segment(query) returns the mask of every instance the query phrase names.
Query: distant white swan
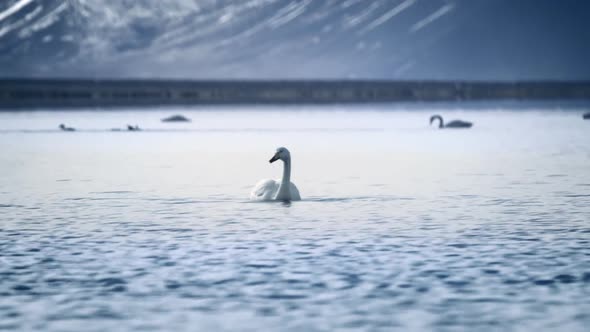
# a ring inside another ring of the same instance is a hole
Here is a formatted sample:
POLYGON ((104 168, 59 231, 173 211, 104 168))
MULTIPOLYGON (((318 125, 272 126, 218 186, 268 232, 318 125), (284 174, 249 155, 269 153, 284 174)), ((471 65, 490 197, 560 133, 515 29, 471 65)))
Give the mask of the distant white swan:
POLYGON ((283 167, 283 178, 279 181, 268 179, 262 180, 257 183, 250 194, 250 199, 260 201, 269 201, 273 200, 284 201, 292 201, 301 200, 299 192, 296 186, 290 181, 291 169, 291 158, 290 153, 285 147, 279 147, 274 155, 269 162, 272 163, 277 160, 282 160, 284 164, 283 167))
POLYGON ((439 127, 440 129, 447 128, 471 128, 473 124, 470 122, 459 120, 455 120, 451 121, 444 125, 444 121, 441 115, 432 115, 430 119, 430 124, 432 124, 434 120, 439 120, 439 127))

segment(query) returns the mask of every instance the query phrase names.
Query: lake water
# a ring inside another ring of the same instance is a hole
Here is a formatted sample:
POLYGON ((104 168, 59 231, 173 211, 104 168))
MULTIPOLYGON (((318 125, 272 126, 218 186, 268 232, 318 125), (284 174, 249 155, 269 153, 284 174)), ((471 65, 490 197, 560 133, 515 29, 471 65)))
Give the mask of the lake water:
POLYGON ((173 330, 178 331, 321 331, 346 330, 585 331, 590 324, 590 121, 582 121, 580 111, 420 109, 387 111, 383 108, 297 107, 170 109, 145 111, 0 113, 0 330, 77 331, 173 330), (294 180, 304 200, 290 204, 248 202, 249 191, 259 179, 281 177, 281 163, 267 163, 278 145, 291 149, 294 180), (432 112, 475 122, 471 130, 437 130, 427 124, 432 112), (158 119, 179 112, 193 119, 189 124, 164 124, 158 119), (139 124, 141 132, 110 132, 110 128, 139 124), (56 127, 62 122, 77 128, 77 132, 59 132, 56 127))

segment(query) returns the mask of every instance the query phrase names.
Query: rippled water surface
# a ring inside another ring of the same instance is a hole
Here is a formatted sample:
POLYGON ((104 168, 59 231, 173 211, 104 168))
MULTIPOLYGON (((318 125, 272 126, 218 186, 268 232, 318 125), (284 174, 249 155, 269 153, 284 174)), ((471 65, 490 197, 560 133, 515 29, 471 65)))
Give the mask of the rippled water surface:
POLYGON ((583 121, 577 111, 476 111, 436 110, 449 118, 461 118, 476 123, 471 130, 437 130, 428 126, 429 111, 382 111, 369 109, 266 108, 260 111, 249 109, 182 110, 101 112, 0 113, 0 330, 78 331, 159 330, 177 331, 260 330, 307 331, 353 330, 584 331, 590 324, 590 121, 583 121), (281 165, 267 163, 277 145, 290 148, 293 160, 293 178, 304 200, 289 204, 248 202, 249 189, 260 179, 281 176, 281 165), (194 120, 188 124, 162 124, 160 118, 180 111, 194 120), (143 132, 110 132, 129 123, 143 126, 143 132), (55 130, 60 122, 76 127, 78 132, 68 133, 55 130))

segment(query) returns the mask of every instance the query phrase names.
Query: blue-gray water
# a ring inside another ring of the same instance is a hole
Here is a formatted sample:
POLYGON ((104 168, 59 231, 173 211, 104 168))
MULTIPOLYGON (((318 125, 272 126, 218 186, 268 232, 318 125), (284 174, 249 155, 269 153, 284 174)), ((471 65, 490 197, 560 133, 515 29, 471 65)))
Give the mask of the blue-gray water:
POLYGON ((259 112, 252 109, 183 110, 100 112, 0 113, 0 330, 79 331, 173 330, 178 331, 240 330, 313 331, 349 330, 584 331, 590 323, 590 121, 583 121, 577 111, 484 111, 436 110, 450 119, 461 118, 476 123, 471 130, 437 130, 428 126, 429 111, 393 112, 292 108, 267 108, 259 112), (282 165, 267 163, 277 145, 290 148, 293 160, 293 179, 304 200, 290 204, 248 202, 249 190, 260 178, 279 178, 282 165), (189 124, 162 124, 159 118, 181 112, 194 120, 189 124), (109 132, 128 123, 143 126, 143 132, 109 132), (78 128, 75 133, 58 132, 57 125, 62 122, 78 128))

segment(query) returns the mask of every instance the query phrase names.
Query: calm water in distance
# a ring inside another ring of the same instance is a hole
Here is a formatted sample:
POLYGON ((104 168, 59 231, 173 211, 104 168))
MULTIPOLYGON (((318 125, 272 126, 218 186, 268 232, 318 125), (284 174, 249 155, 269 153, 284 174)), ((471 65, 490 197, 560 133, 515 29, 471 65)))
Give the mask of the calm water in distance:
POLYGON ((146 111, 0 113, 0 330, 73 331, 173 330, 178 331, 331 331, 335 330, 406 331, 438 330, 443 331, 585 331, 590 324, 590 125, 577 111, 445 110, 382 111, 369 108, 243 108, 169 109, 146 111), (294 180, 304 201, 289 204, 248 202, 249 191, 259 179, 281 177, 281 164, 267 162, 279 145, 291 149, 294 180), (428 125, 428 117, 436 111, 449 119, 461 118, 475 123, 471 130, 438 130, 428 125), (162 124, 159 119, 178 112, 192 118, 192 123, 162 124), (110 132, 129 124, 145 128, 140 132, 110 132), (72 133, 57 131, 60 122, 79 129, 72 133))

